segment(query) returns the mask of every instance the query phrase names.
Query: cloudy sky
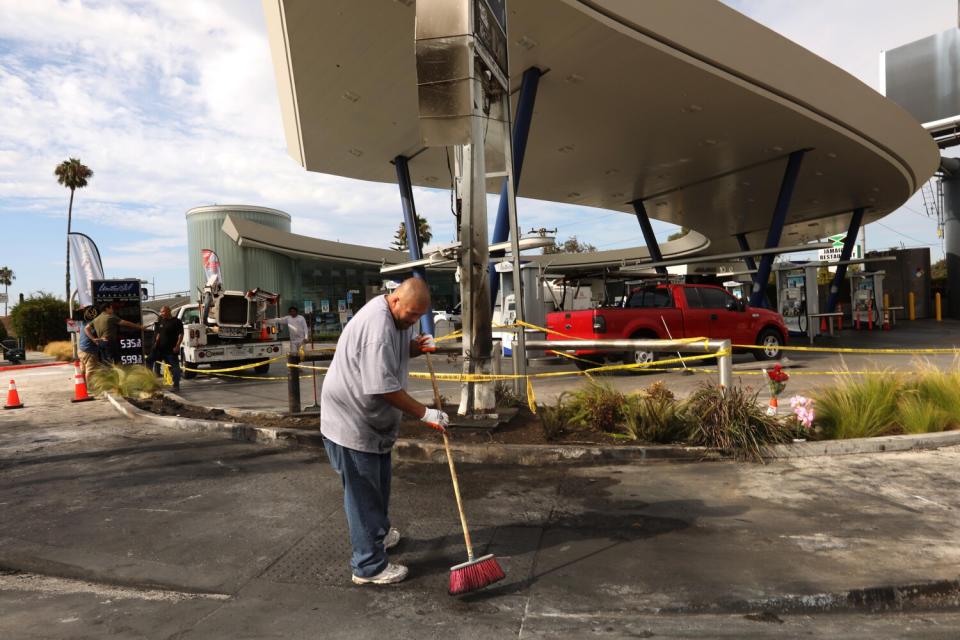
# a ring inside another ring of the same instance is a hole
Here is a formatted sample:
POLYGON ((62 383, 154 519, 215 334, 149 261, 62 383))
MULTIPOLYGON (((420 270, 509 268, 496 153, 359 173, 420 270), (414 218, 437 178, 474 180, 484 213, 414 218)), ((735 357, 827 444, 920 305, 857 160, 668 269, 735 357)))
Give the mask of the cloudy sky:
MULTIPOLYGON (((286 154, 260 0, 116 0, 112 1, 0 0, 0 266, 11 266, 17 277, 10 296, 42 290, 62 295, 68 191, 55 182, 53 167, 68 157, 78 157, 96 172, 89 186, 77 193, 72 227, 93 237, 100 247, 108 277, 139 277, 156 282, 157 293, 187 289, 185 210, 216 202, 266 205, 292 213, 294 232, 355 243, 387 246, 401 216, 397 188, 305 172, 286 154)), ((729 0, 729 5, 877 87, 878 53, 956 25, 956 0, 804 0, 729 0)), ((636 222, 623 215, 591 213, 588 217, 571 207, 521 200, 519 208, 522 226, 558 226, 561 239, 573 234, 603 249, 642 244, 636 222)), ((901 210, 868 228, 868 248, 930 245, 936 260, 942 255, 933 220, 926 218, 919 194, 901 210)), ((453 237, 452 217, 444 214, 448 193, 417 190, 418 208, 427 215, 439 242, 453 237)), ((660 224, 656 228, 662 240, 674 229, 660 224)))

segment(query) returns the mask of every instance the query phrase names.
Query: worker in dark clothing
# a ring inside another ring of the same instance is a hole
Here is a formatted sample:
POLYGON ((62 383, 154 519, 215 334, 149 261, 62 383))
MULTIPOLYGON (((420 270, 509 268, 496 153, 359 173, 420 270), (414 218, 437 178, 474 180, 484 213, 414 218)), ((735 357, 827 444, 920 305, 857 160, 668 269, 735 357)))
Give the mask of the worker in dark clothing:
POLYGON ((156 326, 154 343, 151 353, 147 359, 146 364, 148 368, 155 369, 157 362, 163 362, 171 367, 173 382, 173 391, 178 392, 180 388, 181 369, 179 362, 180 349, 184 334, 184 328, 181 320, 172 315, 169 306, 163 306, 160 311, 160 320, 156 326))

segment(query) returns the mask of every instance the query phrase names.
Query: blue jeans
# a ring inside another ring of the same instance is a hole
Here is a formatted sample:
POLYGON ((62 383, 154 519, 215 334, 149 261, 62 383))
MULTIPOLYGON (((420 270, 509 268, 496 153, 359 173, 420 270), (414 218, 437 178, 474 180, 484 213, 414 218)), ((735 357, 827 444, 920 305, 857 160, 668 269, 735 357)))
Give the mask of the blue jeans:
POLYGON ((179 354, 169 353, 159 354, 153 350, 146 360, 146 367, 156 372, 155 362, 162 361, 171 367, 174 386, 178 386, 181 378, 181 370, 179 360, 179 354))
POLYGON ((344 508, 348 523, 352 550, 351 566, 354 576, 371 577, 383 571, 388 563, 383 541, 390 528, 388 513, 391 478, 391 458, 389 453, 379 454, 363 452, 343 447, 324 437, 324 444, 331 466, 341 478, 344 489, 344 508))

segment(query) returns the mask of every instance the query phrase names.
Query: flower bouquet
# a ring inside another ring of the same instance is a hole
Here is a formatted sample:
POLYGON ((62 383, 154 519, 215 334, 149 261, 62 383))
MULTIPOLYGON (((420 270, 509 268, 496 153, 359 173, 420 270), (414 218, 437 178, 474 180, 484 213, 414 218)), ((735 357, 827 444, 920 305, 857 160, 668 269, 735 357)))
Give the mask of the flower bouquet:
POLYGON ((782 368, 780 364, 776 364, 771 370, 763 369, 771 396, 768 407, 766 412, 768 416, 775 416, 778 412, 778 397, 784 390, 789 376, 782 368))
POLYGON ((806 440, 812 428, 815 415, 813 399, 798 395, 790 398, 790 405, 793 411, 797 426, 797 432, 795 440, 806 440))

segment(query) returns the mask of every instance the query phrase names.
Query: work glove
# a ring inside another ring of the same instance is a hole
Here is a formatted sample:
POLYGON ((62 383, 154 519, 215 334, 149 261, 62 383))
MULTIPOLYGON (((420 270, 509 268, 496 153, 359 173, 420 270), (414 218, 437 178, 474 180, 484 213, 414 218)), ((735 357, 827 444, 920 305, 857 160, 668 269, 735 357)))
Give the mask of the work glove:
POLYGON ((433 353, 437 349, 434 337, 430 334, 420 334, 417 338, 417 342, 421 353, 433 353))
POLYGON ((420 420, 429 426, 443 433, 446 433, 446 429, 449 425, 449 416, 443 411, 436 409, 427 407, 425 413, 420 420))

